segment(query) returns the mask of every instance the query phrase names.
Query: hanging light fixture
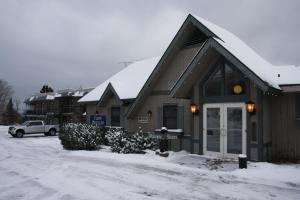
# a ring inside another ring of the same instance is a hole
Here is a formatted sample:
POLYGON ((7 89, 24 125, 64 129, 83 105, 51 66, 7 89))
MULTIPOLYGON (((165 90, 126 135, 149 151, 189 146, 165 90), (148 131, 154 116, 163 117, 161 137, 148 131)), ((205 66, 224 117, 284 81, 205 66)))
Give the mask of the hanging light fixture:
POLYGON ((194 104, 190 104, 190 109, 191 113, 196 114, 200 113, 199 112, 199 109, 197 105, 193 103, 194 104))
POLYGON ((254 114, 256 110, 255 105, 255 103, 251 101, 248 101, 246 104, 246 108, 249 113, 254 114))

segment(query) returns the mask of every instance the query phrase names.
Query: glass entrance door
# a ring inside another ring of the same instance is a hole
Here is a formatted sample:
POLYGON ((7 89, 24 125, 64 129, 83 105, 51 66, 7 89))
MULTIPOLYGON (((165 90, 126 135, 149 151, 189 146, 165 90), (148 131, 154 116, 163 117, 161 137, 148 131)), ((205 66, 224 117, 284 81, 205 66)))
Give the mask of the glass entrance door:
POLYGON ((245 130, 246 126, 246 117, 245 104, 237 103, 232 103, 228 104, 204 104, 203 120, 204 130, 203 139, 204 143, 203 148, 204 154, 215 156, 226 157, 237 157, 238 154, 246 154, 246 134, 245 130))

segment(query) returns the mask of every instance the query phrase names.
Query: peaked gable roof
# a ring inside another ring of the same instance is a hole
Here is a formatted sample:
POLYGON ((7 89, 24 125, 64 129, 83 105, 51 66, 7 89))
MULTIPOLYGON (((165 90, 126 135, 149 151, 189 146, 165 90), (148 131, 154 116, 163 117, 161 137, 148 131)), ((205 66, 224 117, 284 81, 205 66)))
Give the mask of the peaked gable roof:
POLYGON ((146 81, 155 67, 160 58, 161 57, 156 57, 152 58, 139 61, 135 62, 129 65, 125 68, 105 81, 90 92, 77 102, 92 102, 99 101, 109 85, 109 83, 120 99, 132 99, 136 97, 146 81))
POLYGON ((120 99, 118 95, 113 87, 111 83, 109 83, 103 93, 97 105, 100 105, 105 104, 105 101, 108 97, 109 99, 109 97, 112 93, 114 97, 119 101, 120 101, 120 99))
MULTIPOLYGON (((151 84, 151 80, 158 74, 154 72, 158 72, 163 62, 163 61, 172 50, 174 48, 176 41, 184 31, 187 26, 187 24, 191 23, 201 30, 208 38, 207 42, 201 48, 198 53, 203 53, 200 51, 206 48, 213 43, 218 43, 223 49, 227 50, 227 54, 229 54, 235 58, 247 69, 244 70, 254 74, 254 80, 264 83, 264 88, 271 87, 276 89, 280 89, 280 85, 288 80, 279 77, 278 73, 289 74, 289 69, 286 67, 276 67, 271 64, 260 56, 240 39, 236 36, 230 32, 206 20, 201 18, 194 15, 189 14, 165 52, 151 75, 138 95, 136 100, 127 113, 127 117, 132 117, 132 115, 136 109, 137 105, 144 95, 151 84)), ((297 79, 297 76, 300 77, 300 67, 295 67, 292 70, 298 74, 293 78, 294 82, 300 83, 300 79, 297 79)), ((191 64, 193 63, 197 56, 195 56, 191 64)), ((187 70, 183 73, 187 73, 188 69, 187 70)))
MULTIPOLYGON (((255 82, 264 90, 273 90, 272 88, 279 90, 281 85, 292 84, 300 84, 300 67, 294 66, 275 66, 271 64, 267 61, 261 57, 241 40, 236 36, 228 31, 218 26, 199 17, 189 16, 197 20, 198 25, 203 26, 214 32, 217 37, 210 38, 206 44, 208 46, 214 47, 228 59, 235 62, 237 67, 240 67, 240 70, 251 76, 251 79, 255 82)), ((196 56, 193 61, 175 84, 171 91, 171 96, 177 96, 177 92, 182 85, 188 77, 190 72, 194 70, 196 64, 200 58, 196 56)), ((208 48, 204 47, 197 54, 201 56, 201 54, 206 53, 201 51, 207 51, 208 48)), ((186 90, 187 88, 181 89, 186 90)))
MULTIPOLYGON (((215 41, 216 41, 237 58, 241 62, 245 65, 253 72, 272 87, 280 90, 280 86, 287 81, 279 75, 280 73, 293 75, 293 72, 297 73, 298 77, 300 77, 300 68, 295 66, 275 66, 270 63, 264 59, 260 56, 252 49, 240 39, 232 33, 204 19, 197 16, 190 16, 195 18, 200 23, 214 33, 218 37, 214 37, 215 41)), ((293 78, 294 84, 300 84, 300 78, 297 79, 293 78)))

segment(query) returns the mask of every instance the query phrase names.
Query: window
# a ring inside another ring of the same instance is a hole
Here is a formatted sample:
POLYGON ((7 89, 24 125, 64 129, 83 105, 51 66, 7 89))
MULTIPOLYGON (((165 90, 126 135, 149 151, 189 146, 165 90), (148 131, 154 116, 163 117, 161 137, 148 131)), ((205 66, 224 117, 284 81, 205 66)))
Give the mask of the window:
POLYGON ((221 68, 219 68, 210 78, 205 85, 205 96, 221 96, 222 94, 223 86, 223 73, 221 68))
POLYGON ((169 129, 177 129, 177 106, 175 105, 164 105, 163 108, 163 126, 168 128, 169 129))
POLYGON ((234 86, 239 85, 242 87, 242 90, 240 94, 244 94, 246 88, 244 78, 245 78, 242 73, 241 73, 235 69, 233 69, 230 65, 226 63, 225 66, 225 76, 226 94, 229 95, 235 95, 234 91, 233 90, 234 86))
POLYGON ((120 126, 120 107, 112 107, 111 110, 111 126, 120 126))
POLYGON ((43 125, 41 121, 38 121, 34 122, 30 122, 30 126, 39 126, 43 125))
POLYGON ((230 95, 238 95, 245 94, 246 90, 245 78, 246 78, 242 73, 230 65, 229 63, 221 61, 218 65, 215 72, 211 75, 205 83, 204 88, 204 96, 209 97, 223 96, 230 95), (240 93, 234 93, 234 87, 238 85, 241 89, 240 93))
POLYGON ((295 101, 296 109, 296 119, 299 119, 300 121, 300 94, 296 94, 296 103, 295 101))
POLYGON ((253 143, 257 143, 258 139, 257 130, 256 122, 251 122, 251 142, 253 143))

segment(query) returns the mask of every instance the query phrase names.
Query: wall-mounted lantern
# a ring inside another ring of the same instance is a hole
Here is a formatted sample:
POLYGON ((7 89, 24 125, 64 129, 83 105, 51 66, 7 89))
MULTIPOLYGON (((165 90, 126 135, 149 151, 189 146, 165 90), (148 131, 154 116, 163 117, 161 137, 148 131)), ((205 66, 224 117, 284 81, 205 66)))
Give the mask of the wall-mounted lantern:
POLYGON ((148 110, 147 115, 150 119, 152 116, 152 111, 150 110, 148 110))
POLYGON ((255 108, 255 103, 251 101, 248 101, 246 104, 246 108, 249 113, 251 114, 255 114, 256 109, 255 108))
POLYGON ((195 104, 190 104, 190 110, 192 114, 198 114, 199 113, 199 109, 197 105, 195 104))

